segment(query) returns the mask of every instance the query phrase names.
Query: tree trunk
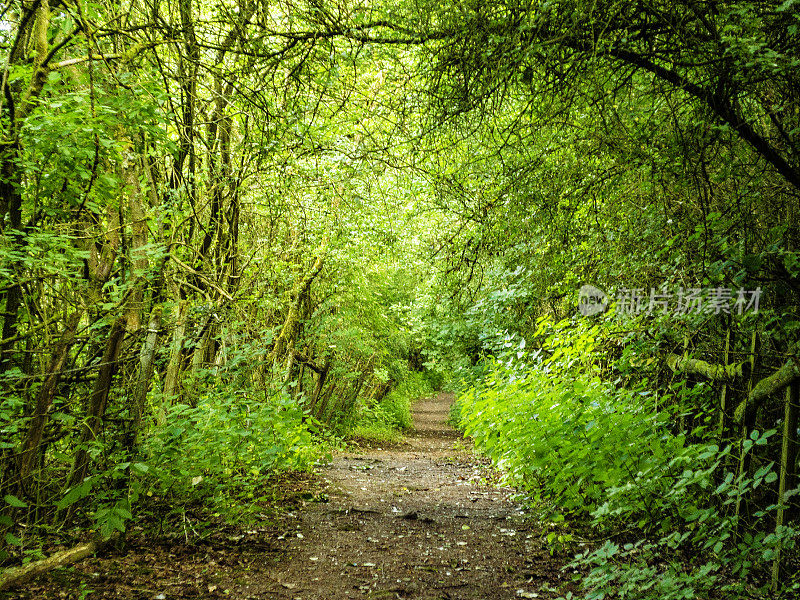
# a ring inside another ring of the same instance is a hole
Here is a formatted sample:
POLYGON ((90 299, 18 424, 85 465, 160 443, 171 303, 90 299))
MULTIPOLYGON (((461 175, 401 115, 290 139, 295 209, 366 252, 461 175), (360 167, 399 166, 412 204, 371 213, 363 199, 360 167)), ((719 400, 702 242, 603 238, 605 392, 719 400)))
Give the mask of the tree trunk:
POLYGON ((186 320, 187 304, 185 300, 180 300, 175 309, 175 322, 170 354, 170 360, 165 375, 163 392, 166 402, 178 395, 178 383, 186 335, 186 331, 187 325, 186 320))
POLYGON ((675 372, 700 375, 708 379, 715 380, 731 381, 738 377, 744 377, 748 375, 749 362, 735 364, 715 365, 702 360, 685 357, 674 354, 670 354, 667 358, 667 365, 675 372))
MULTIPOLYGON (((123 178, 128 188, 128 209, 130 216, 132 234, 131 243, 131 263, 134 281, 144 276, 149 266, 148 258, 145 250, 148 240, 147 216, 143 207, 145 198, 142 192, 139 180, 139 160, 123 168, 123 178)), ((134 282, 135 288, 131 291, 126 306, 127 331, 135 334, 140 329, 144 308, 144 286, 134 282)))
MULTIPOLYGON (((44 86, 48 72, 46 62, 49 56, 48 31, 51 17, 49 0, 41 0, 24 7, 36 13, 30 18, 23 19, 19 25, 21 29, 8 39, 16 38, 10 49, 5 70, 26 60, 27 50, 23 41, 30 35, 35 53, 32 77, 27 87, 14 99, 7 77, 3 77, 3 88, 0 93, 9 103, 7 107, 8 120, 0 146, 0 232, 5 230, 4 224, 7 220, 11 230, 10 236, 14 248, 22 255, 25 242, 22 232, 22 175, 20 169, 21 149, 19 139, 20 129, 33 107, 44 86)), ((18 311, 22 303, 22 287, 18 283, 6 289, 3 316, 2 340, 13 340, 18 331, 18 311)), ((13 341, 0 345, 0 373, 10 370, 12 363, 13 341)))
POLYGON ((132 414, 129 447, 130 451, 135 451, 137 441, 141 428, 148 393, 152 376, 154 360, 157 347, 158 335, 161 324, 162 311, 160 305, 153 310, 149 322, 146 336, 140 352, 140 366, 136 388, 131 402, 132 414))
MULTIPOLYGON (((779 508, 776 517, 776 534, 780 531, 787 522, 791 521, 794 513, 790 499, 786 498, 786 492, 794 488, 796 480, 798 445, 797 435, 798 421, 798 413, 800 409, 800 383, 794 382, 787 388, 785 398, 785 412, 783 428, 778 497, 779 508)), ((784 559, 779 548, 774 559, 772 571, 772 589, 776 594, 780 585, 784 578, 784 559)))
POLYGON ((330 421, 330 417, 334 411, 331 410, 330 403, 331 398, 335 393, 338 388, 338 384, 334 381, 322 395, 321 400, 318 406, 316 415, 319 420, 327 425, 330 421))
MULTIPOLYGON (((731 425, 729 406, 729 389, 727 383, 723 383, 720 393, 720 399, 718 425, 718 440, 723 441, 727 438, 731 425)), ((731 344, 733 338, 729 322, 729 325, 726 334, 724 357, 724 362, 727 366, 729 359, 731 344)))
POLYGON ((96 381, 91 395, 87 404, 86 419, 83 425, 83 431, 78 449, 76 453, 69 481, 69 488, 82 482, 85 478, 89 463, 89 455, 86 445, 95 440, 99 431, 102 418, 105 412, 114 374, 116 370, 120 347, 125 334, 125 322, 123 317, 113 323, 106 345, 96 381))
POLYGON ((747 424, 753 421, 758 408, 769 396, 778 392, 800 378, 800 359, 791 356, 784 365, 770 376, 759 381, 749 393, 747 398, 738 405, 735 411, 735 418, 737 422, 747 424))
MULTIPOLYGON (((12 242, 12 247, 21 252, 25 241, 20 233, 22 227, 21 216, 22 198, 19 192, 21 188, 21 179, 16 162, 19 157, 19 149, 16 143, 3 149, 0 155, 2 163, 0 167, 0 203, 2 203, 0 213, 0 231, 4 230, 3 225, 7 215, 10 227, 14 232, 10 234, 9 238, 12 242)), ((0 372, 4 372, 10 369, 12 365, 12 353, 18 325, 18 312, 22 298, 22 288, 18 283, 8 288, 3 295, 5 300, 3 314, 2 340, 9 340, 0 345, 0 372)), ((14 266, 13 262, 10 267, 14 266)))
MULTIPOLYGON (((756 386, 753 383, 753 374, 755 373, 756 359, 758 353, 759 343, 759 336, 757 332, 754 332, 751 337, 750 358, 750 377, 748 383, 748 398, 752 393, 756 386)), ((750 452, 745 451, 744 446, 742 446, 738 465, 737 476, 741 477, 745 476, 749 473, 752 456, 750 452)), ((742 423, 741 430, 741 439, 742 445, 747 438, 750 430, 754 424, 755 412, 752 413, 753 420, 747 419, 742 423)), ((737 498, 735 509, 735 514, 741 518, 743 510, 743 495, 740 493, 737 498)))
POLYGON ((325 362, 321 370, 317 373, 315 373, 316 379, 314 388, 309 406, 309 411, 311 415, 316 415, 317 406, 321 396, 330 368, 330 359, 326 358, 325 362))
POLYGON ((301 305, 305 294, 307 294, 314 280, 323 268, 327 243, 326 237, 320 246, 318 256, 310 272, 297 282, 292 294, 292 301, 283 326, 270 355, 269 360, 274 369, 279 369, 285 361, 287 353, 291 352, 295 339, 295 334, 300 314, 301 305))
POLYGON ((19 481, 21 489, 25 490, 29 489, 29 478, 37 456, 48 414, 60 380, 61 370, 67 357, 75 336, 83 311, 79 309, 69 317, 63 333, 52 354, 47 373, 37 396, 35 411, 29 423, 28 429, 22 444, 19 457, 19 481))
POLYGON ((27 582, 39 575, 55 569, 73 564, 99 551, 118 537, 114 536, 110 538, 94 540, 57 553, 45 559, 34 561, 19 567, 7 569, 0 574, 0 591, 4 591, 27 582))

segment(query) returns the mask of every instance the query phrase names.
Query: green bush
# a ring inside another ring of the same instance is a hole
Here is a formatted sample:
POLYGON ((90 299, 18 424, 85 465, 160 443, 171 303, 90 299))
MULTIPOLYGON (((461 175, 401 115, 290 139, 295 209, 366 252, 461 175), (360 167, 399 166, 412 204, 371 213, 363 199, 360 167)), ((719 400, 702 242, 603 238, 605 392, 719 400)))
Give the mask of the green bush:
POLYGON ((401 431, 412 427, 411 407, 414 400, 429 395, 434 391, 429 379, 423 372, 407 372, 404 379, 378 402, 374 402, 361 400, 356 410, 355 419, 349 434, 350 436, 377 441, 396 441, 401 431))
POLYGON ((195 407, 180 404, 169 407, 164 424, 154 431, 145 450, 158 482, 158 491, 203 496, 224 496, 280 470, 309 468, 320 453, 320 447, 314 443, 311 423, 299 405, 288 395, 282 392, 270 397, 248 391, 213 386, 202 394, 195 407))
MULTIPOLYGON (((664 424, 670 420, 670 414, 648 411, 648 394, 641 389, 619 390, 596 378, 581 376, 562 378, 537 368, 524 372, 509 371, 502 363, 495 363, 495 367, 480 385, 471 388, 458 397, 459 424, 466 434, 503 469, 512 483, 526 490, 538 501, 546 501, 575 516, 586 517, 606 502, 608 489, 624 488, 633 473, 650 473, 669 468, 667 457, 679 452, 684 443, 683 436, 671 436, 663 431, 664 424), (653 453, 642 453, 642 443, 648 444, 653 453)), ((624 504, 633 513, 644 512, 649 490, 641 489, 642 498, 629 489, 624 504)), ((668 472, 681 469, 676 463, 668 472)))
MULTIPOLYGON (((509 481, 526 492, 534 504, 589 526, 608 541, 599 547, 578 555, 570 566, 587 574, 583 582, 587 598, 598 600, 608 597, 673 599, 710 597, 713 590, 723 590, 725 599, 765 590, 761 579, 778 551, 792 551, 799 531, 789 526, 773 533, 775 504, 742 520, 736 508, 741 502, 763 497, 763 487, 777 479, 771 463, 760 464, 754 454, 755 474, 738 477, 728 470, 742 452, 754 453, 775 431, 754 432, 742 447, 719 447, 702 423, 687 433, 676 426, 688 406, 703 406, 706 387, 676 388, 673 396, 657 397, 642 384, 627 387, 601 380, 583 351, 593 348, 598 331, 583 325, 571 330, 562 326, 558 336, 549 332, 540 352, 526 353, 524 342, 511 342, 506 354, 492 362, 485 376, 457 397, 455 421, 504 472, 509 481)), ((786 581, 787 590, 798 583, 786 581)))

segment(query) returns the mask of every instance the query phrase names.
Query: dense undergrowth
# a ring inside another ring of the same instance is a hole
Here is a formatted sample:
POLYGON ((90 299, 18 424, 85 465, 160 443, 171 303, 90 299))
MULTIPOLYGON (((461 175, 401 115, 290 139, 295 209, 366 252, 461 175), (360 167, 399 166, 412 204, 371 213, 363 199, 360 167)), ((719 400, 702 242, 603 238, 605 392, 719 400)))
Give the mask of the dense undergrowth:
MULTIPOLYGON (((775 463, 765 449, 775 430, 755 431, 741 444, 719 445, 711 415, 698 408, 708 404, 710 386, 674 384, 668 390, 654 391, 647 381, 611 376, 613 369, 603 372, 593 360, 593 350, 605 335, 602 326, 564 322, 554 324, 544 317, 539 324, 539 348, 531 353, 520 338, 506 337, 507 351, 484 363, 483 373, 465 381, 452 412, 454 421, 504 472, 509 482, 520 488, 551 531, 546 538, 552 550, 571 552, 575 557, 569 566, 582 574, 583 597, 590 599, 614 598, 667 599, 702 598, 761 598, 769 596, 769 571, 777 552, 794 553, 800 530, 791 526, 775 526, 775 463), (750 473, 737 471, 737 464, 746 457, 753 461, 750 473), (582 536, 589 536, 588 543, 577 543, 582 536)), ((789 597, 800 589, 796 570, 771 597, 789 597)))
POLYGON ((402 431, 412 427, 411 407, 414 400, 427 396, 434 392, 435 383, 428 373, 422 372, 409 372, 406 378, 396 387, 379 400, 364 400, 357 405, 352 421, 347 427, 347 437, 378 442, 394 442, 399 441, 402 431))
POLYGON ((411 409, 413 401, 434 391, 427 373, 404 370, 404 378, 391 386, 381 399, 359 398, 347 417, 328 427, 316 420, 303 405, 284 390, 271 393, 252 389, 231 391, 223 386, 212 386, 195 406, 179 405, 171 407, 163 426, 158 427, 150 439, 146 451, 149 461, 133 467, 150 476, 142 478, 141 485, 145 494, 179 503, 202 503, 228 520, 238 520, 264 508, 255 501, 255 490, 269 487, 269 481, 282 473, 309 470, 321 461, 328 460, 332 450, 345 446, 351 441, 399 441, 402 431, 412 426, 411 409))
MULTIPOLYGON (((403 369, 401 381, 387 381, 388 392, 379 399, 370 396, 358 397, 346 417, 326 425, 312 414, 305 397, 291 394, 289 390, 264 388, 249 382, 235 367, 236 386, 225 369, 197 378, 192 385, 191 403, 166 403, 155 393, 150 396, 157 416, 142 440, 135 458, 131 459, 121 438, 91 442, 85 447, 97 467, 78 484, 60 494, 53 488, 57 502, 37 505, 12 494, 5 495, 6 507, 15 511, 17 523, 25 519, 30 525, 19 530, 19 534, 6 533, 6 541, 13 550, 5 558, 23 562, 43 557, 52 544, 79 538, 86 530, 105 536, 127 532, 134 524, 137 530, 171 536, 180 534, 189 540, 204 537, 212 528, 262 518, 268 504, 275 508, 284 500, 274 489, 288 473, 308 471, 352 440, 391 441, 399 439, 402 430, 411 426, 411 401, 433 391, 427 374, 403 369), (48 523, 55 518, 66 518, 71 525, 54 537, 48 523), (194 521, 186 521, 189 513, 194 514, 194 521)), ((55 447, 49 471, 68 475, 69 455, 55 447)), ((12 527, 16 522, 4 516, 6 526, 12 527)))

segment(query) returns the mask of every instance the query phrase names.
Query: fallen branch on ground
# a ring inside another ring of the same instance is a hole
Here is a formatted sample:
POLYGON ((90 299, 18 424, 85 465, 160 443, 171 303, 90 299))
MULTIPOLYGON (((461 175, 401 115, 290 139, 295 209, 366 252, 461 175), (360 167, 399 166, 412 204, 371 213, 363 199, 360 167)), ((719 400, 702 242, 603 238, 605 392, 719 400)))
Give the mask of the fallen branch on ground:
POLYGON ((29 563, 19 567, 9 568, 0 573, 0 592, 29 581, 39 575, 57 568, 68 566, 96 553, 118 538, 113 536, 109 538, 99 538, 56 553, 47 558, 29 563))

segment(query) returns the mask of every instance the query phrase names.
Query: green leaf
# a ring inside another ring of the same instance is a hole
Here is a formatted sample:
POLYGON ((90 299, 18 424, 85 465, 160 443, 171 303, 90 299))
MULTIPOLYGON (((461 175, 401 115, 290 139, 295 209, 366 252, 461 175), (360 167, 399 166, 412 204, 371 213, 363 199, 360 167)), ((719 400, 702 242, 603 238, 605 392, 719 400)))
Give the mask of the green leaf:
POLYGON ((15 496, 10 494, 4 496, 5 502, 10 505, 14 507, 20 508, 24 508, 29 505, 15 496))
POLYGON ((770 465, 765 465, 758 469, 753 477, 758 480, 759 479, 763 479, 770 471, 772 467, 772 463, 768 464, 770 465))
POLYGON ((114 510, 121 518, 127 520, 131 520, 133 517, 131 513, 126 509, 121 507, 116 507, 114 510))
POLYGON ((56 508, 59 510, 64 510, 78 500, 81 496, 80 490, 80 486, 76 486, 71 489, 60 501, 56 503, 56 508))
POLYGON ((84 482, 70 489, 68 493, 55 505, 58 510, 63 510, 65 509, 74 503, 79 499, 85 497, 90 493, 92 485, 92 480, 87 478, 84 482))

